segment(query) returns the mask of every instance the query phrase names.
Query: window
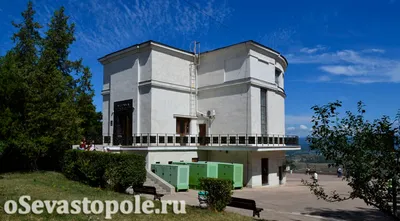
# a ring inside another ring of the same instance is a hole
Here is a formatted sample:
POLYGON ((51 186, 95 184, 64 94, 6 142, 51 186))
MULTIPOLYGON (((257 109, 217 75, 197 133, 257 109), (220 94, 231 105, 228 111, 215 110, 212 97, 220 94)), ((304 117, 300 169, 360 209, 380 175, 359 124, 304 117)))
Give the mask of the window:
POLYGON ((267 104, 266 96, 267 90, 265 89, 261 89, 260 99, 261 113, 261 133, 263 134, 267 134, 267 104))
POLYGON ((281 71, 279 69, 275 69, 275 82, 279 87, 280 85, 280 79, 281 71))
POLYGON ((190 119, 188 118, 183 118, 177 117, 176 120, 176 134, 181 134, 183 135, 190 134, 190 119))

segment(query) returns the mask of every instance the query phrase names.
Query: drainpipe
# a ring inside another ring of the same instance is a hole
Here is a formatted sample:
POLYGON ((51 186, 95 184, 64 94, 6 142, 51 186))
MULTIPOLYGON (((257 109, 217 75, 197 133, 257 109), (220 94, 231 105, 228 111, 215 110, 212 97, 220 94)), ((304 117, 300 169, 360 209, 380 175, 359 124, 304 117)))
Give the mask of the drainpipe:
POLYGON ((198 107, 198 69, 199 67, 196 63, 195 74, 195 109, 197 115, 198 107))
POLYGON ((108 144, 112 144, 113 142, 113 137, 111 137, 111 124, 114 114, 114 112, 112 112, 110 116, 109 123, 108 135, 110 138, 110 143, 108 144))
POLYGON ((110 133, 110 127, 111 129, 110 120, 111 116, 110 111, 110 100, 112 99, 109 99, 108 106, 108 123, 107 121, 108 125, 107 136, 110 137, 110 141, 111 140, 110 133))
POLYGON ((247 168, 246 179, 246 187, 248 183, 249 173, 249 167, 250 169, 249 162, 249 158, 248 160, 249 157, 248 152, 250 151, 246 151, 247 155, 246 160, 247 161, 246 164, 247 168))
MULTIPOLYGON (((247 97, 246 104, 247 102, 246 109, 246 136, 248 133, 248 129, 249 119, 249 115, 248 111, 249 107, 249 94, 251 90, 251 84, 249 84, 247 92, 247 97)), ((246 62, 246 73, 247 71, 246 75, 247 77, 248 72, 248 68, 251 68, 248 65, 250 55, 249 57, 248 55, 248 58, 246 62)))
MULTIPOLYGON (((196 100, 195 105, 195 110, 197 114, 198 108, 198 71, 200 64, 200 44, 199 44, 199 48, 198 59, 196 62, 195 75, 195 93, 196 97, 195 95, 196 100)), ((201 42, 197 42, 199 43, 200 43, 201 42)), ((196 42, 195 43, 196 45, 196 42)), ((195 58, 196 60, 196 57, 195 58)))

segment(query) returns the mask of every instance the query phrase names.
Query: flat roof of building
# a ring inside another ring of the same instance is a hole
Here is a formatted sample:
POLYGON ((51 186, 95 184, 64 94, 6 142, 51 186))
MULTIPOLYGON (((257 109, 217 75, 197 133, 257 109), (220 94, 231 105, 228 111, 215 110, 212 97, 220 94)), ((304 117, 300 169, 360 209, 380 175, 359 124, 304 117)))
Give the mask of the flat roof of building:
MULTIPOLYGON (((119 50, 108 54, 98 59, 100 61, 106 59, 107 57, 111 57, 116 54, 126 51, 132 50, 141 46, 153 44, 159 45, 172 49, 179 51, 183 53, 190 54, 194 55, 194 53, 190 51, 186 50, 176 47, 159 42, 153 40, 149 40, 144 42, 133 45, 119 50)), ((287 60, 282 54, 275 50, 253 40, 249 40, 245 41, 230 45, 199 53, 202 54, 208 53, 220 50, 234 46, 247 43, 251 43, 258 46, 271 51, 275 53, 280 57, 286 62, 286 65, 288 65, 288 61, 287 60)))

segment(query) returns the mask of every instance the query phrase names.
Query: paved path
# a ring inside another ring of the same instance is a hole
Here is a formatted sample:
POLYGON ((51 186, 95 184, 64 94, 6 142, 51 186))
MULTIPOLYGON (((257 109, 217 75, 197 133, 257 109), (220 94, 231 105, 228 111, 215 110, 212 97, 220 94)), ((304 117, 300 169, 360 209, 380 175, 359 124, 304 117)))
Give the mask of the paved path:
MULTIPOLYGON (((295 174, 288 174, 286 186, 277 187, 245 188, 241 190, 235 190, 233 196, 251 199, 255 200, 258 207, 265 208, 261 215, 261 219, 283 221, 312 221, 327 220, 338 221, 349 220, 359 221, 391 220, 376 209, 368 206, 361 200, 352 200, 341 202, 331 203, 320 200, 309 191, 309 189, 301 184, 301 179, 309 179, 309 175, 295 174)), ((350 189, 345 182, 335 176, 325 175, 319 175, 319 181, 321 185, 329 191, 336 190, 341 194, 347 194, 350 189)), ((187 192, 180 192, 173 195, 164 196, 162 200, 185 200, 188 205, 198 205, 197 195, 197 191, 191 190, 187 192)), ((250 216, 253 215, 251 211, 227 207, 227 211, 231 211, 250 216)))

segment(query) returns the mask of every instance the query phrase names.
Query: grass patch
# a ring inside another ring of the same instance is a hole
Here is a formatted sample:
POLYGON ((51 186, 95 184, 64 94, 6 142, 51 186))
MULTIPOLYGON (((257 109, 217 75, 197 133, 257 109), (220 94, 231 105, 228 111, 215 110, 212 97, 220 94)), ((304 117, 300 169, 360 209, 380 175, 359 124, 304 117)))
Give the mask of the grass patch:
MULTIPOLYGON (((0 220, 4 221, 13 220, 32 220, 36 221, 43 220, 64 220, 68 221, 91 220, 105 220, 105 214, 93 215, 95 214, 61 215, 55 213, 49 214, 45 211, 40 215, 31 214, 23 215, 15 214, 10 216, 4 212, 4 203, 10 199, 18 201, 19 197, 25 195, 31 196, 30 204, 35 200, 65 200, 69 201, 76 200, 81 200, 85 197, 92 201, 97 200, 105 201, 106 200, 116 200, 120 202, 124 200, 135 200, 132 195, 117 193, 87 186, 78 182, 71 181, 65 178, 62 174, 54 172, 35 172, 33 173, 18 173, 2 174, 3 178, 0 182, 0 220)), ((201 221, 208 220, 252 220, 252 218, 233 213, 226 212, 216 213, 207 210, 191 207, 186 205, 186 214, 173 214, 171 207, 168 214, 153 214, 149 215, 141 214, 132 214, 126 215, 118 213, 112 216, 112 220, 155 220, 159 221, 164 220, 189 220, 193 221, 197 220, 201 221)), ((160 203, 155 201, 156 208, 161 208, 160 203)))

